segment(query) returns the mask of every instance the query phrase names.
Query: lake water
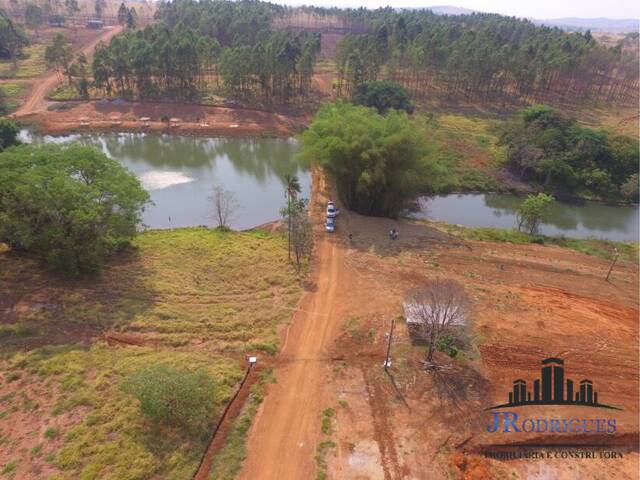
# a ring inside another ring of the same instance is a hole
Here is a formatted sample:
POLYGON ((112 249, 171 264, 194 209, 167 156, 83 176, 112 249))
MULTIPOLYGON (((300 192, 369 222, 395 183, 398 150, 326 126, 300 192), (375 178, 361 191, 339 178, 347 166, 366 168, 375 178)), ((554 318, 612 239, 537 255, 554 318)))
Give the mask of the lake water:
POLYGON ((287 174, 297 174, 302 187, 302 197, 310 197, 311 173, 294 159, 299 144, 293 139, 257 139, 213 138, 124 133, 116 134, 81 134, 55 137, 34 135, 24 130, 21 135, 22 141, 40 143, 44 142, 67 143, 73 141, 95 146, 124 165, 138 177, 145 189, 149 191, 153 204, 146 207, 142 221, 151 228, 170 228, 203 225, 215 225, 210 197, 213 185, 217 184, 234 193, 240 207, 231 222, 233 229, 249 228, 280 218, 279 212, 285 201, 283 177, 287 174))
MULTIPOLYGON (((556 201, 551 208, 549 218, 540 228, 540 233, 549 236, 562 236, 580 238, 594 238, 621 241, 639 241, 639 209, 637 205, 629 206, 616 206, 595 202, 584 202, 573 204, 556 201)), ((473 227, 489 227, 507 229, 517 228, 516 219, 516 207, 523 201, 522 197, 505 194, 452 194, 448 195, 420 198, 420 211, 411 214, 416 217, 473 227)))

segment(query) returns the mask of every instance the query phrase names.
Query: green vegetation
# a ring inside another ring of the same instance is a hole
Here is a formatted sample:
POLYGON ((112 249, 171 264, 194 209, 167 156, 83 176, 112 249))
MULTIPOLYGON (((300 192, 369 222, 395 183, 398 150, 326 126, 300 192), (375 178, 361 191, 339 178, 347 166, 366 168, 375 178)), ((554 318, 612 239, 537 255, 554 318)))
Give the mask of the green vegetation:
POLYGON ((332 408, 328 408, 323 411, 322 416, 322 420, 321 429, 323 434, 327 435, 331 435, 333 430, 332 423, 333 423, 333 419, 335 415, 335 410, 332 408))
POLYGON ((4 10, 0 8, 0 58, 5 59, 13 59, 20 54, 23 48, 29 44, 28 40, 25 34, 21 28, 13 23, 4 10))
POLYGON ((437 175, 430 177, 428 182, 420 191, 427 193, 444 193, 464 191, 504 191, 508 189, 507 185, 497 179, 499 170, 503 167, 506 156, 505 148, 499 144, 498 132, 502 124, 499 120, 450 114, 425 118, 426 128, 426 136, 430 149, 429 155, 437 166, 437 175))
POLYGON ((178 369, 168 364, 158 364, 137 371, 127 379, 123 385, 124 391, 135 396, 139 400, 141 411, 157 426, 171 426, 185 429, 197 435, 206 435, 207 429, 216 414, 212 409, 211 400, 215 395, 217 387, 211 376, 204 370, 191 371, 178 369))
MULTIPOLYGON (((278 344, 277 326, 291 316, 301 292, 299 277, 287 261, 286 239, 260 231, 236 233, 199 228, 143 232, 133 240, 135 251, 105 264, 101 276, 72 283, 46 274, 33 260, 7 252, 0 253, 0 297, 32 306, 42 301, 42 284, 47 284, 46 295, 52 307, 34 308, 20 317, 18 325, 38 325, 37 329, 19 337, 11 334, 1 339, 2 372, 19 372, 22 376, 18 389, 30 385, 48 385, 52 406, 39 412, 39 416, 72 414, 73 424, 61 423, 59 438, 63 445, 52 453, 45 441, 42 458, 50 457, 60 479, 97 478, 112 480, 127 478, 190 478, 206 445, 206 437, 186 429, 156 423, 141 413, 141 402, 121 387, 139 374, 167 364, 179 372, 206 371, 216 384, 208 406, 212 412, 221 412, 243 376, 244 366, 238 359, 243 353, 276 352, 278 344), (110 345, 101 341, 87 347, 85 333, 96 339, 107 330, 139 339, 140 346, 110 345)), ((244 458, 244 437, 262 395, 256 387, 248 401, 214 467, 221 476, 213 478, 232 478, 244 458)), ((27 462, 28 452, 15 452, 13 457, 27 462)), ((208 428, 218 419, 210 416, 208 428)), ((15 402, 16 409, 27 408, 15 402)))
POLYGON ((39 75, 46 71, 46 63, 44 59, 44 52, 47 46, 42 43, 34 43, 24 48, 19 56, 14 57, 10 60, 0 61, 0 77, 9 78, 25 78, 34 77, 39 75))
POLYGON ((21 127, 15 122, 4 118, 0 118, 0 151, 1 151, 11 146, 19 144, 17 136, 21 127))
POLYGON ((390 109, 403 110, 410 114, 413 113, 414 108, 405 89, 396 83, 387 81, 374 81, 360 84, 356 88, 352 96, 352 101, 356 104, 375 108, 380 114, 384 114, 390 109))
POLYGON ((503 134, 501 140, 507 147, 507 166, 519 178, 536 184, 547 190, 563 192, 573 195, 606 199, 619 199, 621 186, 630 181, 632 176, 638 174, 640 159, 640 150, 637 140, 628 137, 610 136, 605 133, 580 126, 577 122, 546 106, 537 106, 523 110, 517 118, 508 125, 503 134))
POLYGON ((92 67, 96 87, 108 94, 146 98, 169 97, 192 100, 206 96, 211 80, 216 88, 237 99, 267 103, 291 103, 306 100, 309 95, 314 64, 320 48, 319 36, 305 32, 296 32, 289 30, 271 31, 271 16, 283 7, 261 2, 236 2, 224 1, 194 2, 180 0, 160 3, 156 15, 162 22, 148 27, 141 31, 128 30, 112 39, 109 44, 97 47, 92 67))
POLYGON ((36 36, 38 36, 40 27, 44 24, 44 16, 43 9, 39 6, 34 3, 28 3, 25 9, 25 22, 26 26, 30 28, 36 32, 36 36))
POLYGON ((5 115, 10 113, 18 107, 20 101, 23 96, 27 86, 23 83, 5 83, 0 85, 0 115, 5 115))
POLYGON ((374 109, 342 103, 322 107, 307 130, 301 135, 302 143, 301 158, 320 164, 332 176, 336 183, 339 195, 349 208, 362 214, 395 217, 401 212, 408 200, 427 184, 433 165, 427 161, 427 146, 424 133, 415 122, 409 119, 406 113, 392 110, 382 117, 374 109))
POLYGON ((69 68, 73 58, 73 54, 71 45, 63 34, 57 33, 54 37, 52 43, 46 47, 44 54, 45 61, 48 67, 57 71, 59 75, 66 75, 69 79, 69 83, 71 83, 69 68))
POLYGON ((608 259, 612 258, 615 248, 620 254, 620 258, 632 262, 638 262, 639 244, 590 239, 580 239, 560 237, 552 237, 537 235, 531 235, 514 230, 501 229, 484 227, 465 227, 439 223, 434 225, 448 233, 464 239, 494 242, 504 242, 518 244, 533 243, 543 245, 549 245, 572 249, 578 252, 608 259))
MULTIPOLYGON (((385 79, 401 83, 413 96, 432 97, 470 101, 526 101, 581 102, 592 100, 626 103, 637 103, 637 62, 632 49, 625 51, 620 47, 607 47, 595 41, 590 33, 567 33, 557 28, 538 26, 527 20, 493 14, 455 15, 437 15, 428 10, 395 10, 386 8, 374 10, 332 10, 331 13, 361 32, 345 36, 337 46, 335 59, 338 73, 337 93, 349 96, 363 82, 385 79)), ((316 9, 315 14, 319 21, 326 11, 316 9)))
POLYGON ((327 469, 328 467, 326 457, 329 451, 337 447, 336 443, 330 439, 333 432, 333 421, 336 411, 330 407, 324 410, 322 414, 321 428, 324 438, 317 446, 315 458, 317 469, 316 480, 327 480, 327 469))
POLYGON ((552 196, 542 193, 535 195, 528 195, 526 199, 517 207, 517 216, 518 230, 521 231, 525 230, 529 235, 533 235, 537 233, 540 225, 547 218, 549 208, 555 200, 552 196))
POLYGON ((0 168, 3 172, 0 182, 0 240, 16 250, 22 250, 36 254, 53 269, 70 274, 89 273, 98 271, 105 257, 122 250, 134 236, 140 220, 141 208, 150 200, 136 177, 122 167, 119 163, 93 148, 74 145, 64 147, 50 146, 20 146, 0 153, 0 168))
POLYGON ((260 374, 260 378, 258 382, 252 386, 250 395, 246 402, 242 412, 234 422, 232 427, 228 435, 224 446, 214 459, 210 473, 210 480, 234 480, 241 468, 243 462, 247 455, 246 442, 246 437, 252 421, 263 398, 264 390, 268 382, 273 381, 272 375, 272 371, 269 369, 260 374))
POLYGON ((4 475, 8 475, 12 473, 17 467, 19 463, 17 460, 12 460, 4 465, 4 466, 0 472, 0 474, 4 475))

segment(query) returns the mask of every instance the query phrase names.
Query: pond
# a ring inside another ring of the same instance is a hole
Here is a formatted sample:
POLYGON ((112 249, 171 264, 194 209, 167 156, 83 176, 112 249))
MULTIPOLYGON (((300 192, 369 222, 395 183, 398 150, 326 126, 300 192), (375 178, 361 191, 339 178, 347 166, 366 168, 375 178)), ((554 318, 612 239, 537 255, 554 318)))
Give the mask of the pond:
MULTIPOLYGON (((629 206, 617 206, 588 201, 575 204, 557 201, 551 208, 548 220, 540 227, 540 233, 549 236, 562 236, 578 238, 594 238, 618 241, 639 241, 639 210, 637 205, 629 206)), ((522 197, 506 194, 450 194, 445 196, 423 197, 419 199, 420 210, 411 214, 416 218, 422 218, 473 227, 489 227, 507 229, 516 229, 516 207, 523 201, 522 197)))
POLYGON ((47 142, 66 143, 74 141, 97 147, 110 157, 117 160, 135 174, 150 194, 153 204, 146 207, 143 217, 144 224, 151 228, 171 228, 204 225, 215 225, 210 197, 214 184, 233 192, 240 207, 230 222, 233 229, 247 229, 279 218, 279 212, 284 203, 284 175, 297 174, 301 184, 303 197, 310 197, 311 173, 295 160, 298 142, 293 139, 199 138, 195 137, 128 133, 110 134, 78 134, 56 137, 35 135, 25 130, 20 133, 21 141, 39 143, 47 142))

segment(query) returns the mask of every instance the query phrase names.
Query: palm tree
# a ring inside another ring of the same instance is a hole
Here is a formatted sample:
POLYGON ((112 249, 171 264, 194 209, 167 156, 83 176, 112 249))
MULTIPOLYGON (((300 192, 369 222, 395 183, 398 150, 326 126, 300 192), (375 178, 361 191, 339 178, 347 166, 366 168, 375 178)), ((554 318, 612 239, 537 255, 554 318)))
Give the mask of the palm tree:
POLYGON ((297 194, 301 192, 301 186, 297 175, 286 174, 284 177, 285 189, 284 195, 287 202, 287 212, 288 234, 288 253, 289 261, 291 258, 291 230, 292 226, 291 217, 291 203, 297 198, 297 194))

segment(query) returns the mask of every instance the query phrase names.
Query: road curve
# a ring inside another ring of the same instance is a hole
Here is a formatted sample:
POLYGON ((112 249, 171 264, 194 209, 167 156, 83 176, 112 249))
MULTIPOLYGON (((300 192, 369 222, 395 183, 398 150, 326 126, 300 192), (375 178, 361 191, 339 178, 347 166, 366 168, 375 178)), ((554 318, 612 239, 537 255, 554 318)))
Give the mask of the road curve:
MULTIPOLYGON (((33 80, 31 88, 24 103, 11 115, 14 117, 24 117, 45 109, 46 105, 45 97, 47 93, 55 89, 62 80, 54 70, 49 70, 33 80)), ((85 54, 90 61, 96 45, 101 41, 108 41, 114 36, 122 31, 123 26, 114 26, 104 32, 90 43, 82 48, 81 52, 85 54)))

